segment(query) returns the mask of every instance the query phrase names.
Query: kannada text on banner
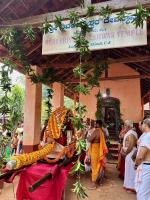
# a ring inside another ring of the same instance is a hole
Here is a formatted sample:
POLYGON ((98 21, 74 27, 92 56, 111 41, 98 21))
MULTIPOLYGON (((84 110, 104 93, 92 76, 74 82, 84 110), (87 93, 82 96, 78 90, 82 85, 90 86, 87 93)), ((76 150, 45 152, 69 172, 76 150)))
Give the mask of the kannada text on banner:
MULTIPOLYGON (((100 19, 100 16, 94 16, 88 19, 87 18, 87 22, 92 29, 91 33, 87 33, 87 38, 89 42, 89 46, 90 50, 108 49, 115 48, 121 48, 125 47, 136 46, 147 45, 147 26, 145 21, 143 27, 144 28, 138 28, 136 29, 132 22, 135 16, 131 15, 127 16, 124 22, 119 22, 117 18, 116 14, 112 14, 112 16, 108 19, 102 20, 104 19, 100 19)), ((48 34, 43 35, 42 52, 43 55, 53 54, 57 54, 70 53, 76 52, 76 50, 74 46, 74 41, 72 37, 73 37, 76 31, 78 31, 77 28, 73 27, 74 26, 70 24, 69 20, 65 20, 67 21, 63 21, 65 32, 61 32, 58 28, 55 28, 53 23, 53 28, 50 29, 48 34)), ((130 11, 131 14, 134 11, 130 11)))

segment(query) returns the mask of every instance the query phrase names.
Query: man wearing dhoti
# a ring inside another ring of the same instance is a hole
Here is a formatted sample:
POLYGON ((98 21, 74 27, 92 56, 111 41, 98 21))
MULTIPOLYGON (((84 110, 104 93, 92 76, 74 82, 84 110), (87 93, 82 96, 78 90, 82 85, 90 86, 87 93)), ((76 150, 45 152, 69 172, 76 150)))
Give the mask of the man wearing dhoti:
POLYGON ((88 189, 96 189, 97 183, 99 183, 100 179, 102 178, 104 174, 105 164, 105 157, 108 152, 105 139, 104 134, 102 130, 102 122, 101 120, 97 120, 96 123, 96 128, 94 132, 87 138, 88 142, 92 143, 91 144, 89 150, 89 155, 91 159, 92 178, 92 186, 88 189))
POLYGON ((136 159, 135 164, 135 166, 138 166, 136 173, 135 183, 135 187, 137 194, 137 200, 150 200, 150 119, 145 119, 142 126, 143 133, 139 139, 138 142, 138 150, 136 159))
POLYGON ((134 192, 135 188, 134 179, 135 181, 135 177, 134 160, 133 162, 132 157, 136 150, 137 137, 137 133, 133 130, 133 122, 130 120, 126 120, 124 124, 125 129, 125 133, 126 132, 123 140, 122 155, 126 156, 125 157, 125 168, 124 183, 124 187, 127 191, 128 192, 134 192))

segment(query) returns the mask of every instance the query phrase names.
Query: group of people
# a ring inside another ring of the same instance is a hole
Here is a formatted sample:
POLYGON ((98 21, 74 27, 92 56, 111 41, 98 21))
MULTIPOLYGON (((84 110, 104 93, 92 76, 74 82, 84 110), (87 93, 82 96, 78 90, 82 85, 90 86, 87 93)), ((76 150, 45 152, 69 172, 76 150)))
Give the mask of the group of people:
POLYGON ((120 152, 118 160, 118 168, 120 172, 120 177, 125 179, 124 180, 124 188, 125 188, 127 192, 131 193, 133 192, 137 194, 137 200, 150 200, 150 118, 147 118, 140 122, 140 127, 139 127, 142 133, 138 140, 138 135, 135 130, 133 126, 133 122, 131 120, 127 120, 125 121, 120 134, 120 152))
MULTIPOLYGON (((12 155, 17 154, 21 154, 23 151, 23 125, 21 125, 23 124, 19 125, 14 134, 13 134, 9 144, 7 145, 8 149, 7 147, 7 152, 5 153, 12 155), (11 153, 6 153, 9 152, 11 153)), ((10 133, 6 130, 2 133, 3 135, 3 136, 7 137, 11 137, 11 133, 10 133)))
POLYGON ((16 133, 14 134, 11 141, 11 155, 16 154, 21 154, 23 150, 23 132, 22 131, 18 133, 16 133))

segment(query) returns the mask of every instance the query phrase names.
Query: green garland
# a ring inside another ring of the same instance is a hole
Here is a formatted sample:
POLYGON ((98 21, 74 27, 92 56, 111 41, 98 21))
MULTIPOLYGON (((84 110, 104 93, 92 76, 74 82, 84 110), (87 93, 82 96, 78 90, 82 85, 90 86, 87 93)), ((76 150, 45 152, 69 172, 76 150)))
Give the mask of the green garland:
POLYGON ((86 16, 87 18, 93 16, 96 10, 95 6, 92 5, 87 7, 87 11, 86 16))
POLYGON ((3 95, 0 100, 0 113, 1 113, 3 117, 3 121, 2 128, 3 126, 3 131, 6 130, 11 130, 10 122, 8 118, 9 116, 10 111, 10 107, 9 102, 10 104, 10 100, 8 96, 8 95, 11 91, 11 80, 10 76, 13 71, 13 66, 12 68, 13 64, 8 60, 3 60, 3 65, 1 66, 0 75, 1 73, 0 82, 0 88, 2 89, 3 93, 2 93, 3 95))
POLYGON ((47 99, 45 103, 46 103, 47 109, 46 108, 47 115, 47 117, 48 119, 52 111, 52 101, 51 103, 53 96, 53 91, 50 87, 48 90, 47 88, 47 99))
POLYGON ((97 107, 95 115, 97 121, 98 120, 102 120, 104 123, 104 119, 102 111, 103 106, 102 103, 102 95, 100 91, 99 91, 97 95, 96 94, 97 100, 96 109, 97 107))
POLYGON ((110 8, 108 4, 106 7, 101 7, 100 12, 99 10, 99 14, 102 18, 103 16, 103 19, 109 18, 112 13, 112 11, 111 6, 110 8))

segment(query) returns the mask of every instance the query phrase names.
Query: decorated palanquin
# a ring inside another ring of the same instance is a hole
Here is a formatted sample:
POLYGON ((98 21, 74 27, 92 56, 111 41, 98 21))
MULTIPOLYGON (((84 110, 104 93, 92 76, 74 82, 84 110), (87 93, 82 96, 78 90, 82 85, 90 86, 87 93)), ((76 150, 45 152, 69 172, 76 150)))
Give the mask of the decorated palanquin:
POLYGON ((22 154, 17 156, 12 156, 10 161, 7 164, 7 169, 11 170, 14 169, 18 169, 32 164, 40 160, 44 160, 48 163, 55 163, 59 161, 61 159, 67 158, 71 158, 74 154, 75 150, 75 136, 72 121, 73 114, 71 110, 63 107, 64 108, 59 108, 54 111, 49 118, 44 134, 43 139, 39 145, 39 150, 29 153, 22 154))

